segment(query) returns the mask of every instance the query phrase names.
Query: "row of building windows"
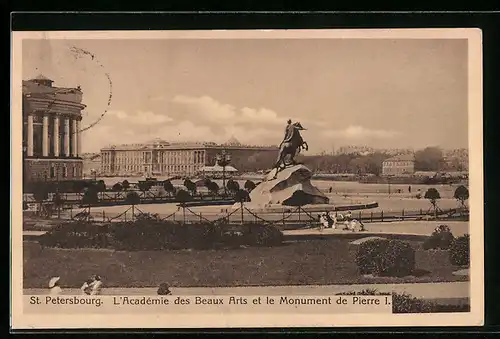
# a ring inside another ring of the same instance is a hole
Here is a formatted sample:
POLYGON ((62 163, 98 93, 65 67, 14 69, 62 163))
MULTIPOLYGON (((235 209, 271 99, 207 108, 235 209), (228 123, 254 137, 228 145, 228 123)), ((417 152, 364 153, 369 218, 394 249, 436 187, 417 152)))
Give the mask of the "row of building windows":
MULTIPOLYGON (((118 172, 122 171, 133 172, 140 172, 149 170, 149 166, 125 165, 115 165, 114 167, 109 165, 102 165, 102 172, 118 172)), ((198 170, 200 170, 202 166, 188 165, 164 165, 157 168, 159 171, 166 172, 177 172, 188 171, 192 172, 198 170)), ((155 170, 155 168, 152 169, 155 170)))
POLYGON ((387 167, 398 167, 409 166, 413 166, 414 164, 414 163, 410 161, 405 162, 405 161, 397 161, 392 162, 393 161, 389 162, 384 162, 383 165, 387 167))
POLYGON ((205 164, 204 151, 166 151, 159 154, 153 154, 150 152, 116 152, 113 157, 111 153, 105 152, 102 153, 102 164, 110 164, 113 162, 118 165, 133 164, 131 165, 154 163, 182 164, 190 163, 199 164, 205 164))
MULTIPOLYGON (((82 175, 82 169, 78 167, 74 166, 76 167, 72 167, 72 177, 81 177, 82 175)), ((57 170, 55 166, 53 164, 50 168, 49 173, 49 177, 52 179, 56 178, 57 174, 57 170)), ((61 178, 66 178, 69 176, 69 172, 67 166, 62 166, 60 174, 61 174, 61 178)))

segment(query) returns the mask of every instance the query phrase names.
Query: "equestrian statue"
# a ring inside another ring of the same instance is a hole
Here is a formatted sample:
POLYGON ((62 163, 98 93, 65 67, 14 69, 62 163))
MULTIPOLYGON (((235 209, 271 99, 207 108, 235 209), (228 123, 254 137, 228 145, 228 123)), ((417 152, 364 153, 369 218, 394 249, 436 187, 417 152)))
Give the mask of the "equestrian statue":
POLYGON ((292 121, 288 119, 287 125, 285 129, 285 136, 279 147, 279 152, 278 159, 272 169, 276 169, 274 178, 276 178, 278 172, 289 166, 300 164, 295 161, 295 157, 299 154, 302 149, 308 150, 308 145, 302 138, 300 131, 305 130, 299 122, 292 123, 292 121))

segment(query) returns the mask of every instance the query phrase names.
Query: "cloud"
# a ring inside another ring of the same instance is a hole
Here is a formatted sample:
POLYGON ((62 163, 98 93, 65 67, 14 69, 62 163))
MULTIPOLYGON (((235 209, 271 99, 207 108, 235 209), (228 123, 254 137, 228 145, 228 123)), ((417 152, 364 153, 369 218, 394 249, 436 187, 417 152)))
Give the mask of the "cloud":
POLYGON ((246 107, 238 108, 229 104, 224 104, 208 96, 194 97, 179 95, 172 98, 172 103, 177 104, 179 108, 184 110, 187 115, 192 117, 197 120, 202 120, 210 123, 214 123, 218 125, 246 125, 273 126, 286 124, 287 119, 300 120, 296 118, 284 116, 279 116, 278 113, 268 108, 254 108, 246 107))
MULTIPOLYGON (((84 151, 95 152, 105 146, 115 144, 142 143, 157 137, 172 142, 212 141, 218 143, 223 143, 234 137, 243 144, 264 145, 278 145, 282 139, 287 118, 290 118, 295 121, 299 120, 286 116, 281 116, 276 112, 268 108, 257 108, 245 107, 237 108, 232 105, 222 103, 208 96, 196 97, 179 95, 170 100, 172 105, 164 105, 155 111, 139 111, 111 110, 99 124, 87 132, 84 147, 84 151), (159 113, 159 109, 168 110, 169 114, 159 113)), ((316 125, 312 130, 321 131, 325 127, 312 120, 300 119, 301 123, 306 127, 316 125)))
POLYGON ((172 99, 173 103, 184 105, 187 109, 189 113, 205 120, 217 122, 222 124, 226 123, 226 120, 230 122, 237 118, 236 108, 234 106, 227 104, 222 104, 208 96, 203 96, 199 98, 179 95, 172 99))
POLYGON ((156 114, 150 111, 137 111, 137 114, 131 115, 123 111, 109 111, 107 114, 114 117, 121 121, 131 124, 148 125, 152 125, 161 124, 173 121, 173 119, 166 115, 156 114))
POLYGON ((342 130, 328 130, 322 132, 325 137, 339 137, 349 139, 390 139, 395 137, 399 135, 400 133, 396 131, 371 129, 362 126, 356 125, 351 125, 346 128, 342 130))

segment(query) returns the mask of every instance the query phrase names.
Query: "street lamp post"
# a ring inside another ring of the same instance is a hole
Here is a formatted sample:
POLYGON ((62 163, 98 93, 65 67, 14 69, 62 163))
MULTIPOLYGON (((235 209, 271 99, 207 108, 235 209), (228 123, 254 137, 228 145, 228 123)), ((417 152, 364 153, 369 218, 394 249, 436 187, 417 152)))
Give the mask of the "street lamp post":
POLYGON ((216 157, 217 162, 223 169, 223 175, 222 180, 223 178, 224 195, 227 196, 227 193, 225 181, 225 170, 226 166, 230 163, 231 159, 231 155, 229 154, 224 150, 222 152, 217 154, 216 157))

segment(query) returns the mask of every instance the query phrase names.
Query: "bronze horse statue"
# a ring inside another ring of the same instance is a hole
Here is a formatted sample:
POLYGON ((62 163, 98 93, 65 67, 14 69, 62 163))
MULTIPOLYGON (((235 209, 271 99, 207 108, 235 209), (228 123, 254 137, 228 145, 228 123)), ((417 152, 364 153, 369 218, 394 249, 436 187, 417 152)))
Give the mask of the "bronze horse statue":
POLYGON ((272 169, 277 169, 274 178, 276 178, 277 173, 281 170, 285 168, 290 165, 294 165, 298 164, 294 158, 300 151, 302 149, 308 150, 308 144, 305 142, 300 134, 300 130, 305 130, 299 122, 295 122, 287 127, 287 134, 284 139, 280 146, 278 158, 272 169), (287 163, 286 158, 289 157, 290 161, 287 163))

